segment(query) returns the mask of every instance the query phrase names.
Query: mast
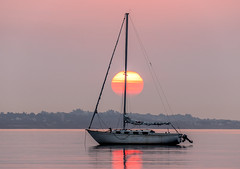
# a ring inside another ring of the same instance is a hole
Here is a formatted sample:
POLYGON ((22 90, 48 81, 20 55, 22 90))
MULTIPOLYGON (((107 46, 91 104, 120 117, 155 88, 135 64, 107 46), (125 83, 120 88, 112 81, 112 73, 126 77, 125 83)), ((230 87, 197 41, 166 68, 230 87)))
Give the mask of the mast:
POLYGON ((125 44, 125 67, 124 76, 125 74, 124 83, 124 104, 123 119, 123 129, 125 129, 126 124, 125 120, 126 112, 126 100, 127 90, 126 92, 127 88, 127 63, 128 47, 128 17, 129 13, 125 13, 126 25, 126 29, 125 44))

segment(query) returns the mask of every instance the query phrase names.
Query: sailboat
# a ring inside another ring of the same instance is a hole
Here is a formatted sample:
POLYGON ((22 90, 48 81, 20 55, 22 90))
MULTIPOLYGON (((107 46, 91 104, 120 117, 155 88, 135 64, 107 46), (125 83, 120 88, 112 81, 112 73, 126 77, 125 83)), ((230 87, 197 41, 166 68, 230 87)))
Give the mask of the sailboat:
POLYGON ((85 130, 93 137, 93 139, 101 145, 109 145, 113 144, 118 145, 125 144, 152 145, 176 145, 187 140, 192 143, 192 141, 188 138, 186 134, 181 133, 169 122, 147 122, 136 120, 131 119, 127 114, 126 110, 127 88, 127 70, 128 48, 128 23, 129 13, 125 13, 125 17, 124 17, 118 37, 107 71, 104 80, 97 102, 89 127, 85 130), (91 129, 92 124, 95 116, 98 112, 98 107, 109 71, 119 38, 124 24, 125 21, 125 29, 126 27, 125 36, 125 59, 124 82, 124 92, 123 115, 123 127, 120 129, 115 129, 109 128, 109 130, 103 131, 104 130, 91 129), (153 125, 157 126, 166 125, 171 125, 176 132, 174 133, 166 132, 160 133, 155 131, 151 129, 128 129, 125 124, 140 125, 145 125, 149 126, 153 125))

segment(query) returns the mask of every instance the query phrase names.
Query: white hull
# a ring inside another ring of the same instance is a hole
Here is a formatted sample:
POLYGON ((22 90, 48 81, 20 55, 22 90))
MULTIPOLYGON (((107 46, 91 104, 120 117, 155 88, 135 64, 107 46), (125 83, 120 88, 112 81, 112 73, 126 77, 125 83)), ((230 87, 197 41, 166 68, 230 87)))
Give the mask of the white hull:
POLYGON ((126 134, 122 133, 118 134, 111 132, 107 131, 103 131, 91 130, 87 129, 88 132, 94 139, 96 141, 101 145, 114 144, 144 144, 171 145, 176 145, 180 143, 181 141, 182 134, 174 133, 176 134, 170 133, 153 133, 146 135, 141 134, 137 135, 131 134, 126 134))

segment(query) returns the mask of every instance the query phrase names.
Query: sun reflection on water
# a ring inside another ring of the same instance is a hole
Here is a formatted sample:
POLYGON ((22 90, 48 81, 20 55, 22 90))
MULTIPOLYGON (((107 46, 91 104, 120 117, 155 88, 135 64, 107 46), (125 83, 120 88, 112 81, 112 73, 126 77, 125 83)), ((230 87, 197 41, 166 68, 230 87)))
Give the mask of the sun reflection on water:
POLYGON ((115 169, 141 169, 142 167, 142 152, 139 150, 128 150, 122 149, 124 150, 114 150, 112 153, 112 168, 115 169))

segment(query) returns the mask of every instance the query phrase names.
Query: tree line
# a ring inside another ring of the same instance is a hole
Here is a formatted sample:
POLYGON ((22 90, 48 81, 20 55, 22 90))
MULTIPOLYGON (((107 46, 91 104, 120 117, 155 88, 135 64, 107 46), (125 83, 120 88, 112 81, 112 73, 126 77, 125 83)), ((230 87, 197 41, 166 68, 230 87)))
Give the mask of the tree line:
MULTIPOLYGON (((63 112, 55 112, 57 113, 43 111, 37 114, 33 113, 19 113, 9 112, 0 114, 0 128, 3 129, 81 129, 88 128, 93 112, 85 111, 81 109, 76 109, 69 113, 63 112)), ((155 115, 150 114, 146 114, 130 113, 129 116, 134 119, 139 120, 153 122, 170 122, 178 128, 187 129, 240 129, 240 121, 227 120, 207 119, 201 119, 193 116, 189 114, 181 115, 180 114, 167 116, 163 114, 155 115)), ((116 111, 112 110, 107 110, 109 111, 98 113, 95 117, 92 128, 110 128, 108 127, 117 128, 121 128, 122 124, 122 114, 116 111)), ((150 128, 166 128, 169 126, 160 126, 152 127, 150 128)), ((133 126, 129 125, 128 128, 137 128, 140 126, 133 126)), ((145 128, 149 128, 148 126, 144 126, 145 128)))

